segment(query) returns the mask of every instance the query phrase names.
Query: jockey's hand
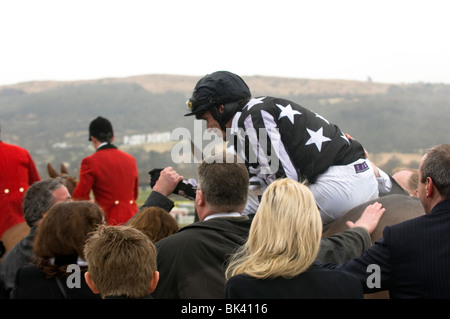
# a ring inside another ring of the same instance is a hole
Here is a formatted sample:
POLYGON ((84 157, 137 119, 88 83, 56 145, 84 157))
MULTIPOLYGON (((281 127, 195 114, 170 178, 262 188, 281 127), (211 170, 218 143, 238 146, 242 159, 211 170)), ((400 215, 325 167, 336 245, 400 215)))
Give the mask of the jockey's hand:
POLYGON ((356 222, 347 221, 346 223, 349 228, 358 227, 362 227, 366 228, 370 235, 375 229, 381 217, 385 211, 385 208, 383 208, 381 203, 375 202, 374 204, 368 205, 360 217, 356 222))
POLYGON ((183 176, 179 175, 172 167, 168 167, 166 168, 160 172, 160 175, 153 188, 154 191, 156 191, 165 196, 168 196, 174 191, 178 184, 180 182, 183 180, 183 176))

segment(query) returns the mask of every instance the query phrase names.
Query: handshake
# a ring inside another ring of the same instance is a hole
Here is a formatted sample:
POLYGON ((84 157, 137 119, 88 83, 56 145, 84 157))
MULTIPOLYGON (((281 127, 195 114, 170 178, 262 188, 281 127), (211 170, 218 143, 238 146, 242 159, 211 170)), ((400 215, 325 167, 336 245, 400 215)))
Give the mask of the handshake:
POLYGON ((154 169, 149 171, 150 179, 150 185, 154 190, 159 192, 166 196, 167 196, 171 193, 179 195, 194 201, 196 194, 195 187, 197 186, 197 182, 193 179, 185 180, 180 176, 171 168, 164 169, 154 169), (155 190, 155 186, 160 178, 165 180, 160 181, 155 190))

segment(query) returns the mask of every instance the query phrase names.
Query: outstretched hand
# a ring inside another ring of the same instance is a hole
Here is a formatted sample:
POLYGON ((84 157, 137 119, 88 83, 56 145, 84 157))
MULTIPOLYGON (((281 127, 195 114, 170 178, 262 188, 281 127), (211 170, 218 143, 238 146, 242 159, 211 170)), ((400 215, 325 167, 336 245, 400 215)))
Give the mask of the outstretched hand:
POLYGON ((375 230, 381 217, 385 211, 385 208, 383 208, 381 203, 375 202, 374 204, 368 205, 357 221, 353 222, 347 220, 346 224, 349 228, 358 227, 363 227, 367 229, 370 235, 375 230))

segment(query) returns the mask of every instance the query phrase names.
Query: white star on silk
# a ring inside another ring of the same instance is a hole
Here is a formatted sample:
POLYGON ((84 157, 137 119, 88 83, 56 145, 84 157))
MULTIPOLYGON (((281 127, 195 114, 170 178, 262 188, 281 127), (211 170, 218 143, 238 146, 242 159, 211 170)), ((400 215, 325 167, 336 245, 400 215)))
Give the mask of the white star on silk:
POLYGON ((247 103, 245 107, 249 110, 255 105, 260 104, 265 102, 261 101, 266 98, 265 96, 263 97, 257 98, 253 98, 247 103))
POLYGON ((305 145, 308 145, 315 144, 319 152, 321 152, 322 144, 322 143, 326 142, 331 141, 331 139, 327 137, 323 136, 323 127, 322 127, 316 131, 311 130, 307 128, 307 132, 309 133, 310 137, 310 138, 306 143, 305 145))
POLYGON ((276 104, 276 105, 281 111, 281 112, 278 119, 280 119, 283 117, 288 117, 292 124, 294 124, 294 115, 299 114, 297 115, 301 115, 302 113, 296 110, 293 110, 290 104, 289 104, 285 107, 279 104, 276 104))

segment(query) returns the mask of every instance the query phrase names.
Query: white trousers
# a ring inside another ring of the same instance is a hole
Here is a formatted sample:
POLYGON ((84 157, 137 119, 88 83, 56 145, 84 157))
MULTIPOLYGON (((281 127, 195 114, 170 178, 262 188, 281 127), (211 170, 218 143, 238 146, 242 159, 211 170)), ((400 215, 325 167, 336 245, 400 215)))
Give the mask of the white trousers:
POLYGON ((378 183, 374 174, 373 167, 369 160, 361 159, 345 166, 333 166, 319 176, 315 184, 309 186, 316 200, 322 219, 324 225, 326 225, 342 216, 351 209, 370 200, 376 199, 379 195, 378 188, 378 183))
MULTIPOLYGON (((342 216, 351 209, 370 200, 378 198, 378 184, 374 174, 373 167, 369 160, 361 159, 350 164, 339 166, 333 166, 319 176, 316 182, 309 186, 314 196, 322 218, 323 225, 327 225, 342 216)), ((255 214, 260 202, 260 198, 267 186, 250 186, 247 204, 243 214, 255 214)))

